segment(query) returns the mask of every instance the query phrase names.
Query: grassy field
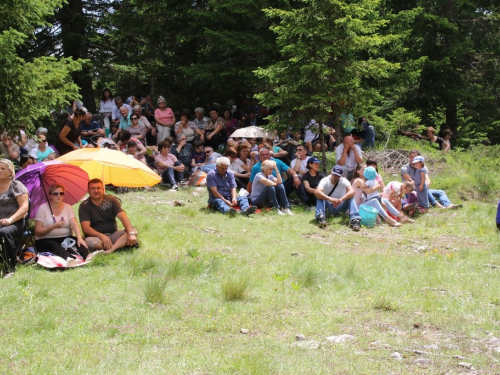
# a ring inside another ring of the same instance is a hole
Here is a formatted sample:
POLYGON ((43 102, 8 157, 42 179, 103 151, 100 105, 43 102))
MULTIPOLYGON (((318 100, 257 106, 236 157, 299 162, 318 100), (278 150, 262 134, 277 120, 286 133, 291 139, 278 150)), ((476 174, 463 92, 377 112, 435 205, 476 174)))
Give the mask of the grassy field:
MULTIPOLYGON (((441 172, 433 177, 433 186, 447 191, 454 202, 463 204, 464 208, 457 211, 431 210, 414 224, 395 229, 382 225, 355 233, 348 228, 346 219, 334 218, 323 231, 315 225, 313 212, 295 209, 295 215, 283 217, 270 213, 231 218, 206 210, 207 190, 190 188, 175 192, 156 189, 119 195, 140 236, 141 249, 111 255, 83 268, 60 272, 51 272, 32 266, 20 267, 14 278, 0 281, 1 318, 0 329, 0 374, 417 374, 500 373, 500 242, 494 223, 500 180, 497 164, 500 153, 496 148, 482 148, 472 152, 451 154, 445 157, 429 151, 423 154, 441 160, 441 172), (330 337, 350 334, 343 343, 330 337), (186 203, 184 207, 174 206, 173 202, 180 199, 186 203)), ((385 182, 400 178, 385 174, 385 182)))

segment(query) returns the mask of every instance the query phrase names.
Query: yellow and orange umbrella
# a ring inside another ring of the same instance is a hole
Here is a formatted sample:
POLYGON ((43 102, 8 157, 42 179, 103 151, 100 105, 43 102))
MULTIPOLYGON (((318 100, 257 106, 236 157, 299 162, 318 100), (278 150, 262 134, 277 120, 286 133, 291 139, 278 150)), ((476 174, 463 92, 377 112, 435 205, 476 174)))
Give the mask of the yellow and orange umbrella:
POLYGON ((130 187, 139 187, 152 186, 159 183, 161 179, 154 171, 147 166, 136 159, 129 156, 120 151, 104 148, 84 148, 65 154, 56 160, 66 163, 78 166, 88 173, 89 179, 98 178, 102 180, 105 185, 110 184, 115 186, 130 187))

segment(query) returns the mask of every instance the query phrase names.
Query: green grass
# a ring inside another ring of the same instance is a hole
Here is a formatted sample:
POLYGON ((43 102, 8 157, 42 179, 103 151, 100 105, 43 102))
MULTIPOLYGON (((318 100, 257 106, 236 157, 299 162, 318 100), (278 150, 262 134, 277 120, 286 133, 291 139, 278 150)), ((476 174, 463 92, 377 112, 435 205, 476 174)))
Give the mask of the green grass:
MULTIPOLYGON (((354 233, 341 218, 333 218, 323 231, 314 224, 312 211, 296 210, 296 216, 281 217, 271 213, 232 218, 206 211, 206 190, 182 189, 179 193, 162 190, 121 194, 123 205, 139 232, 141 248, 100 258, 98 264, 62 272, 51 272, 31 266, 20 267, 13 278, 0 281, 1 316, 0 331, 0 373, 11 374, 422 374, 465 373, 459 362, 470 362, 480 374, 500 373, 500 354, 488 340, 488 332, 500 338, 500 269, 484 265, 500 265, 500 240, 494 226, 500 175, 494 168, 479 168, 478 161, 489 149, 445 156, 446 167, 440 176, 432 176, 433 186, 445 188, 454 202, 464 203, 464 209, 456 211, 431 210, 414 224, 396 228, 381 225, 354 233), (296 346, 295 336, 299 333, 320 344, 319 349, 306 349, 296 346), (326 336, 352 334, 357 340, 341 344, 326 342, 326 336), (429 364, 417 364, 415 350, 428 351, 429 364), (186 207, 174 207, 166 203, 175 199, 185 200, 186 207), (404 360, 398 361, 389 356, 397 350, 404 360), (472 187, 484 183, 493 184, 479 190, 472 187)), ((395 177, 385 175, 386 183, 395 177)))

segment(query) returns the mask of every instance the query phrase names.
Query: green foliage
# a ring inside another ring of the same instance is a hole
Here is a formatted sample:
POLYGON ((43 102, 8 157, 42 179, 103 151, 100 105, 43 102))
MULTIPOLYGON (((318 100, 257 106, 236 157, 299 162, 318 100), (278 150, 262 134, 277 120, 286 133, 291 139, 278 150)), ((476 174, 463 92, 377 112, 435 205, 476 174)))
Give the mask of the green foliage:
POLYGON ((373 121, 376 126, 377 131, 386 133, 386 134, 391 136, 391 137, 396 135, 397 130, 401 129, 405 130, 409 130, 413 132, 419 133, 423 127, 419 126, 421 120, 419 116, 414 112, 409 112, 402 108, 397 108, 391 113, 386 115, 388 118, 373 115, 373 121))
POLYGON ((265 88, 257 97, 267 106, 280 108, 274 117, 287 125, 294 124, 298 127, 312 118, 318 118, 323 122, 327 112, 333 111, 333 122, 340 137, 340 114, 344 106, 356 107, 368 102, 379 95, 376 88, 363 85, 366 80, 382 81, 399 68, 399 64, 389 62, 378 53, 381 47, 398 38, 393 35, 381 35, 377 32, 388 23, 377 10, 380 3, 376 0, 351 3, 333 0, 298 1, 303 6, 290 10, 271 8, 265 10, 266 16, 278 22, 271 28, 277 34, 277 42, 283 59, 266 68, 260 68, 254 72, 265 84, 265 88))
POLYGON ((0 103, 0 128, 13 132, 22 124, 29 130, 33 129, 34 122, 44 117, 48 117, 50 110, 60 107, 70 99, 78 96, 78 87, 72 82, 71 74, 81 68, 81 63, 70 59, 58 59, 54 57, 40 57, 27 62, 19 56, 17 50, 27 41, 28 35, 37 28, 46 24, 45 17, 53 13, 54 8, 62 3, 60 1, 52 0, 26 0, 13 2, 7 7, 3 7, 0 11, 0 61, 0 74, 2 78, 0 82, 0 95, 3 99, 0 103))
MULTIPOLYGON (((275 40, 269 28, 270 22, 265 18, 261 9, 274 4, 278 6, 286 1, 252 0, 224 1, 214 0, 190 2, 145 0, 141 1, 127 0, 116 3, 115 11, 109 15, 110 28, 108 36, 114 54, 111 61, 115 64, 125 64, 137 68, 128 75, 123 75, 117 84, 118 92, 135 90, 129 83, 136 84, 138 89, 147 87, 157 95, 162 94, 173 108, 188 108, 209 103, 229 104, 253 92, 255 88, 254 78, 252 72, 259 66, 268 64, 276 58, 275 40)), ((102 87, 117 80, 112 76, 100 75, 98 86, 102 87)), ((108 71, 115 70, 108 62, 103 67, 108 71)))
POLYGON ((406 2, 394 1, 387 1, 384 6, 384 12, 392 21, 386 33, 400 32, 403 37, 400 43, 395 43, 386 50, 389 60, 401 62, 401 73, 391 78, 391 85, 383 89, 384 103, 380 111, 385 114, 399 107, 419 113, 425 126, 433 126, 439 129, 445 123, 455 134, 452 144, 456 142, 459 146, 468 147, 474 144, 474 139, 482 139, 485 135, 495 142, 499 141, 498 124, 494 123, 500 113, 497 103, 500 97, 498 90, 499 79, 497 74, 500 51, 497 41, 499 36, 500 26, 499 7, 497 2, 492 1, 476 2, 457 2, 452 4, 446 0, 432 1, 423 0, 406 2))

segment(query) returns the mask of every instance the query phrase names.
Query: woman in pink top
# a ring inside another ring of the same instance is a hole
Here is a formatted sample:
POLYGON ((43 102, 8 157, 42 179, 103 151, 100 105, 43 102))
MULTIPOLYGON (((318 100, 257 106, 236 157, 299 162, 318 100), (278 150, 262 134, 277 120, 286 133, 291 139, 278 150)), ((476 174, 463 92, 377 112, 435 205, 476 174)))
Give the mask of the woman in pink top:
POLYGON ((157 134, 157 143, 162 142, 165 138, 170 137, 171 129, 175 123, 175 116, 171 108, 166 107, 166 100, 160 96, 157 102, 159 107, 155 111, 155 115, 157 134))
POLYGON ((155 158, 155 162, 157 166, 158 174, 162 176, 162 185, 169 185, 173 189, 177 191, 178 187, 177 183, 180 183, 183 179, 185 166, 181 162, 177 160, 176 156, 170 153, 170 149, 171 145, 169 141, 163 141, 158 144, 158 148, 159 154, 155 158))

